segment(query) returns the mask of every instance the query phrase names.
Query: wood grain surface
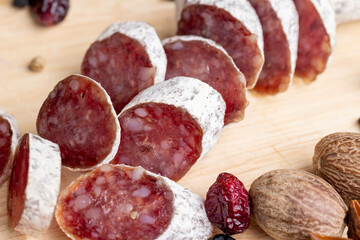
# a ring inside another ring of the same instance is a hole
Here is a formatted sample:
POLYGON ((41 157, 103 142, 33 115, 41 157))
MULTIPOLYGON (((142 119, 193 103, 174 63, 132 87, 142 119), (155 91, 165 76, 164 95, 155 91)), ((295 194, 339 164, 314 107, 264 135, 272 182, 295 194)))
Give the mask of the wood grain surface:
MULTIPOLYGON (((291 168, 311 171, 312 157, 315 144, 319 139, 328 134, 339 131, 359 131, 360 105, 360 22, 354 22, 337 27, 337 44, 331 65, 324 74, 315 82, 307 86, 299 80, 295 80, 291 88, 285 93, 275 96, 260 96, 252 92, 248 94, 250 104, 246 112, 245 120, 225 128, 217 145, 206 157, 199 161, 179 183, 205 197, 207 190, 221 172, 232 172, 249 188, 254 179, 270 170, 282 168, 291 168)), ((32 19, 28 9, 16 9, 11 6, 11 0, 0 0, 0 108, 16 117, 22 133, 31 132, 36 134, 35 123, 40 106, 57 82, 70 74, 79 73, 82 58, 87 48, 107 26, 116 21, 140 20, 153 24, 162 39, 175 34, 174 2, 161 0, 72 0, 69 14, 65 21, 58 26, 47 28, 37 25, 32 19), (28 70, 28 64, 34 56, 42 56, 46 61, 45 69, 40 73, 34 73, 28 70)), ((6 206, 8 182, 0 188, 0 239, 30 239, 18 233, 9 231, 6 206)), ((250 229, 243 234, 234 235, 236 239, 260 240, 271 239, 253 221, 250 229)), ((51 229, 40 239, 53 240, 63 240, 67 239, 53 219, 51 229)), ((77 174, 63 171, 62 187, 66 186, 77 174)))

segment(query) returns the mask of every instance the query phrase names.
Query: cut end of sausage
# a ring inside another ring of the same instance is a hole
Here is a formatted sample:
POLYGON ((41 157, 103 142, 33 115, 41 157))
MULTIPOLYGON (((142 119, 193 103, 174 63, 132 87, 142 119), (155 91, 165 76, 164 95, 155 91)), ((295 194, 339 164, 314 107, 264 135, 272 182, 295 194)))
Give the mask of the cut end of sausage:
POLYGON ((228 1, 212 0, 188 0, 177 5, 182 8, 180 20, 178 22, 178 35, 196 35, 211 39, 221 45, 233 59, 236 65, 246 78, 247 84, 247 88, 254 88, 264 62, 264 55, 263 51, 264 45, 261 24, 257 15, 250 3, 246 0, 232 0, 228 1))
POLYGON ((179 76, 184 76, 196 78, 208 84, 218 91, 222 96, 226 104, 225 121, 225 125, 237 122, 243 119, 245 114, 245 110, 248 105, 246 94, 246 82, 245 77, 236 66, 232 59, 222 47, 211 40, 196 36, 177 36, 163 40, 164 47, 168 60, 167 71, 165 79, 170 79, 179 76))
POLYGON ((92 169, 102 164, 110 162, 116 154, 120 141, 120 128, 115 111, 112 105, 110 98, 102 87, 95 81, 87 77, 80 75, 72 75, 59 82, 42 105, 37 120, 37 130, 40 136, 59 144, 61 150, 62 164, 72 170, 78 170, 83 171, 92 169))
MULTIPOLYGON (((189 114, 195 120, 202 130, 203 136, 201 142, 201 148, 202 150, 199 159, 207 154, 217 141, 224 125, 224 118, 226 105, 220 93, 218 92, 209 85, 195 78, 183 77, 177 77, 155 85, 139 93, 122 111, 119 115, 121 119, 123 113, 132 108, 141 104, 156 103, 170 105, 183 110, 189 114)), ((189 134, 197 137, 195 133, 187 133, 186 124, 182 121, 178 123, 174 122, 173 125, 184 125, 184 131, 181 133, 182 128, 176 129, 182 134, 189 134)), ((180 150, 183 157, 189 147, 185 141, 184 143, 178 142, 181 146, 180 150)), ((167 131, 159 133, 162 136, 161 141, 165 140, 169 133, 167 131)), ((168 151, 166 149, 170 143, 163 142, 164 152, 168 151)), ((185 162, 180 160, 180 156, 172 156, 177 159, 174 163, 185 162)), ((171 118, 167 117, 166 121, 173 121, 171 118)), ((144 137, 144 143, 148 140, 144 137)), ((160 172, 166 172, 165 168, 160 172)), ((152 159, 148 160, 151 164, 152 159)), ((159 144, 157 143, 150 143, 148 144, 159 144)), ((152 171, 151 168, 146 170, 152 171)), ((127 144, 125 140, 123 144, 127 144)), ((143 124, 140 125, 145 128, 143 124)))
POLYGON ((313 0, 294 0, 299 16, 299 40, 297 64, 296 66, 295 75, 304 80, 305 82, 309 83, 315 80, 319 74, 323 73, 330 61, 335 43, 335 34, 336 28, 334 11, 329 2, 326 0, 317 1, 313 0))
POLYGON ((143 22, 117 22, 108 27, 101 35, 96 42, 93 43, 88 50, 83 60, 81 68, 82 74, 88 76, 101 84, 111 97, 116 112, 120 113, 123 107, 136 95, 141 91, 154 84, 164 80, 166 65, 166 57, 159 38, 154 28, 148 24, 143 22))
POLYGON ((141 166, 150 171, 167 177, 175 181, 180 180, 190 169, 200 157, 202 150, 202 145, 203 131, 199 125, 185 109, 166 104, 149 102, 136 105, 122 113, 119 117, 120 124, 122 129, 121 134, 122 134, 119 149, 114 159, 111 164, 124 164, 132 166, 141 166))
POLYGON ((10 177, 13 160, 14 153, 20 136, 19 131, 16 120, 14 117, 0 110, 0 186, 10 177))
POLYGON ((60 188, 61 168, 61 162, 60 151, 58 145, 53 143, 33 134, 27 133, 21 139, 15 153, 13 168, 9 186, 8 205, 9 221, 10 227, 26 235, 33 236, 38 236, 44 233, 49 228, 53 215, 60 188))
POLYGON ((286 91, 291 84, 294 73, 296 63, 299 31, 298 15, 293 0, 284 0, 280 1, 274 0, 249 0, 258 15, 262 25, 264 40, 264 44, 265 62, 255 87, 255 91, 262 94, 275 94, 286 91))
POLYGON ((211 231, 211 225, 204 220, 200 222, 199 216, 206 217, 203 204, 201 198, 181 187, 172 181, 149 172, 140 167, 135 168, 123 165, 105 165, 82 176, 61 192, 56 211, 56 219, 61 229, 72 239, 115 239, 119 240, 126 239, 189 239, 193 236, 189 230, 202 232, 194 234, 203 237, 195 239, 205 239, 211 231), (189 224, 199 228, 186 229, 189 224), (190 203, 183 203, 184 199, 190 203), (183 224, 185 228, 179 227, 183 224))

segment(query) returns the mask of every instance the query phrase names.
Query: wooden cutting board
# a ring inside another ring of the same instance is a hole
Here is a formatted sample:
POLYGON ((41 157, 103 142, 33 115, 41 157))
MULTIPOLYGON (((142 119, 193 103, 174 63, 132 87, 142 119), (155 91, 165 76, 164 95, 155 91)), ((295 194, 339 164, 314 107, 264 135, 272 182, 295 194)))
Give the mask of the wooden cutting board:
MULTIPOLYGON (((360 127, 357 122, 360 116, 360 21, 339 26, 335 53, 331 64, 325 73, 319 77, 317 81, 309 85, 303 84, 300 80, 296 80, 291 88, 285 93, 275 96, 260 96, 252 92, 248 94, 250 104, 246 112, 245 120, 239 123, 225 128, 217 145, 205 158, 199 161, 179 183, 205 197, 207 191, 220 172, 232 172, 249 188, 251 184, 258 176, 273 169, 286 168, 300 169, 311 171, 313 150, 316 142, 325 135, 339 131, 359 131, 360 127)), ((69 14, 65 22, 55 27, 47 28, 36 25, 30 15, 28 9, 16 9, 11 6, 11 0, 0 0, 0 108, 16 117, 22 133, 31 132, 36 134, 35 123, 40 106, 57 82, 70 74, 79 73, 82 58, 87 48, 108 25, 116 21, 126 21, 133 20, 146 21, 154 26, 162 39, 175 34, 174 2, 158 0, 72 0, 69 14), (45 71, 39 73, 30 72, 27 67, 31 59, 39 55, 46 59, 45 71)), ((6 207, 8 182, 0 188, 0 239, 30 239, 20 234, 9 230, 6 207)), ((235 235, 236 239, 260 240, 271 239, 253 221, 250 229, 243 234, 235 235)), ((63 240, 67 239, 53 219, 51 229, 40 239, 63 240)), ((73 179, 75 174, 63 171, 63 188, 73 179)))

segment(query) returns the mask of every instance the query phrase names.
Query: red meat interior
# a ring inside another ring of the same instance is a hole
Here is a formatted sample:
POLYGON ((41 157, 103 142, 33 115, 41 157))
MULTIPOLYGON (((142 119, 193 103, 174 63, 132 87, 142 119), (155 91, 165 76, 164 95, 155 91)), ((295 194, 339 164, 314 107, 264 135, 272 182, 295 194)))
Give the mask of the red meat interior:
POLYGON ((8 200, 8 205, 9 223, 11 228, 14 229, 18 225, 21 218, 23 212, 25 199, 26 197, 25 192, 27 184, 28 173, 29 163, 29 135, 25 134, 21 139, 15 153, 14 161, 13 165, 12 174, 10 180, 8 200))
POLYGON ((129 109, 120 115, 119 119, 121 128, 121 141, 119 149, 115 158, 111 163, 116 164, 120 163, 135 166, 141 166, 148 170, 162 175, 176 181, 183 177, 197 160, 200 156, 202 151, 202 141, 203 133, 201 128, 195 120, 184 110, 171 105, 156 103, 144 103, 129 109))

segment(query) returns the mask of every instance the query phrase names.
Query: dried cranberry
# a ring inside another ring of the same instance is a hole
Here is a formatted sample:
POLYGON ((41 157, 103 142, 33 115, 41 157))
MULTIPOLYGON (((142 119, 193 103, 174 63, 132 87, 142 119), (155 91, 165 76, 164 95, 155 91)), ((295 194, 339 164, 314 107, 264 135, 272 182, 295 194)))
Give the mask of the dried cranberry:
POLYGON ((217 234, 217 236, 216 234, 212 240, 235 240, 235 239, 227 235, 221 234, 217 234))
POLYGON ((26 7, 29 3, 29 0, 13 0, 13 6, 17 7, 18 8, 22 8, 26 7))
POLYGON ((206 196, 205 207, 207 215, 211 223, 222 230, 226 234, 230 235, 244 232, 249 227, 250 221, 250 208, 248 192, 241 181, 233 175, 228 173, 221 173, 214 184, 210 188, 206 196))
POLYGON ((67 14, 69 7, 69 0, 30 0, 29 4, 33 13, 34 13, 36 17, 39 22, 46 26, 51 26, 63 21, 67 14))

